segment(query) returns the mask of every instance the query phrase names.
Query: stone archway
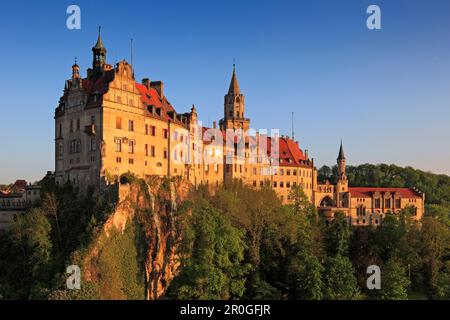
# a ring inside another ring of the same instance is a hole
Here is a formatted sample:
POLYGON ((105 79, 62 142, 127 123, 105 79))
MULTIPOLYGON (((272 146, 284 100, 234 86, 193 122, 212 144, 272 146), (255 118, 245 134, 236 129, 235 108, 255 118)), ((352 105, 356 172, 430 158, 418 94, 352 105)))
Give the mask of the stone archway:
POLYGON ((325 196, 320 202, 319 206, 322 207, 332 207, 333 205, 333 199, 329 196, 325 196))

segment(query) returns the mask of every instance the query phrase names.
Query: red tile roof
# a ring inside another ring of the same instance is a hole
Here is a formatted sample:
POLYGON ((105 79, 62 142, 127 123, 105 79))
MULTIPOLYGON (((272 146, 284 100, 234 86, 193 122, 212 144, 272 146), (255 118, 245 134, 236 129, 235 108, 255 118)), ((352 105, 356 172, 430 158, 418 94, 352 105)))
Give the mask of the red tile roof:
POLYGON ((14 188, 15 187, 23 189, 26 188, 27 184, 26 180, 16 180, 14 184, 14 188))
POLYGON ((421 198, 421 195, 416 191, 412 189, 408 188, 392 188, 372 187, 349 187, 349 191, 352 197, 372 197, 372 194, 376 192, 384 193, 387 192, 394 193, 399 192, 402 197, 407 198, 421 198))
MULTIPOLYGON (((312 162, 306 158, 303 152, 300 148, 296 142, 291 139, 283 137, 279 137, 279 146, 278 153, 280 161, 279 166, 288 166, 292 167, 303 166, 312 166, 312 162)), ((272 145, 270 136, 267 139, 267 155, 270 157, 272 151, 271 149, 272 145)), ((224 138, 224 142, 225 144, 226 131, 222 130, 220 131, 224 138)), ((203 135, 210 128, 203 127, 202 129, 203 135)), ((252 136, 247 137, 254 143, 256 137, 252 136)), ((206 145, 211 143, 209 139, 203 142, 206 145)), ((236 144, 238 142, 237 137, 233 135, 236 144)))

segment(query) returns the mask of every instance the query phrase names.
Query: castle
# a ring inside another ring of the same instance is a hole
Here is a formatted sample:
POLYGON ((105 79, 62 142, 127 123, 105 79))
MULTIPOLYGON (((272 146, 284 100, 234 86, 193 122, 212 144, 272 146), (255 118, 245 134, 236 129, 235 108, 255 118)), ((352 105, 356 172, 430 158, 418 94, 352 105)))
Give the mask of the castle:
POLYGON ((424 195, 416 190, 404 188, 369 188, 349 187, 346 172, 346 158, 341 144, 337 160, 339 175, 336 185, 317 181, 317 170, 307 151, 300 148, 299 143, 288 137, 264 134, 254 131, 250 127, 250 119, 245 118, 245 98, 240 89, 234 66, 230 85, 224 100, 224 115, 217 126, 216 121, 211 129, 201 126, 195 106, 185 113, 177 113, 165 95, 163 82, 143 79, 141 83, 136 82, 132 65, 124 60, 113 66, 106 62, 107 51, 99 33, 97 42, 93 48, 93 66, 87 70, 86 78, 80 76, 80 67, 75 63, 72 67, 72 78, 66 81, 64 92, 55 111, 55 180, 60 184, 69 181, 76 185, 84 186, 91 185, 100 190, 117 179, 120 175, 129 171, 141 177, 155 176, 179 176, 195 185, 204 184, 214 187, 228 180, 236 179, 256 188, 270 184, 282 201, 288 204, 290 189, 295 186, 300 186, 308 198, 325 218, 331 219, 336 211, 344 212, 352 225, 379 225, 384 214, 411 207, 416 219, 420 219, 424 212, 424 195))

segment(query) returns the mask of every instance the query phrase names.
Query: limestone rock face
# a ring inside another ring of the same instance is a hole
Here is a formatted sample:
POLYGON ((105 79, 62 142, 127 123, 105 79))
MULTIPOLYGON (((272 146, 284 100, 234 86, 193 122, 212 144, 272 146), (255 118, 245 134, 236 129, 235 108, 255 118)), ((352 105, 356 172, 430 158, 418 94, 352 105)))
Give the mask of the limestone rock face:
MULTIPOLYGON (((140 226, 138 234, 140 244, 136 251, 141 255, 138 260, 144 265, 140 266, 145 274, 144 285, 146 299, 151 300, 159 299, 164 296, 171 281, 177 273, 179 265, 179 260, 177 256, 177 245, 180 239, 176 224, 176 211, 181 202, 186 199, 190 187, 187 182, 156 178, 149 180, 119 185, 118 203, 114 211, 105 222, 100 236, 90 248, 84 260, 83 277, 87 282, 100 283, 104 277, 101 273, 102 268, 98 266, 99 257, 103 250, 107 250, 111 238, 122 236, 130 223, 136 223, 140 226)), ((100 284, 100 299, 127 299, 127 296, 112 294, 108 288, 112 285, 100 284)), ((118 287, 128 285, 125 283, 121 283, 118 287)))

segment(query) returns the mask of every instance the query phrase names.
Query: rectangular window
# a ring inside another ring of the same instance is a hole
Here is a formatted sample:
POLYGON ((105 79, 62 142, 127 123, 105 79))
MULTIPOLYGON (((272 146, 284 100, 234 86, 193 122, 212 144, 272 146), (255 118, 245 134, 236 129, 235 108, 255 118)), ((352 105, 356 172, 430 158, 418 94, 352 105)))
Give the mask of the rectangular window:
POLYGON ((163 129, 163 138, 166 139, 168 138, 168 129, 163 129))
POLYGON ((385 199, 385 208, 391 208, 391 199, 385 199))
POLYGON ((129 159, 129 164, 132 164, 130 165, 134 164, 134 159, 132 158, 129 159))
POLYGON ((122 146, 122 142, 121 138, 115 138, 115 150, 116 152, 120 152, 122 151, 121 144, 122 146))
POLYGON ((401 208, 401 199, 396 199, 396 208, 401 208))
POLYGON ((163 154, 164 159, 167 159, 168 158, 168 154, 167 149, 164 149, 163 154))
POLYGON ((129 120, 128 130, 130 131, 134 131, 134 122, 133 120, 129 120))
POLYGON ((133 140, 129 140, 128 147, 129 145, 128 152, 131 154, 135 153, 134 152, 135 145, 135 141, 133 140))
POLYGON ((58 142, 57 145, 56 151, 56 155, 59 157, 62 157, 63 155, 63 144, 62 142, 58 142))
POLYGON ((277 183, 275 180, 273 183, 273 187, 276 188, 277 187, 277 183))
POLYGON ((96 149, 96 142, 95 138, 91 138, 90 149, 90 151, 95 151, 96 149))
POLYGON ((375 199, 375 208, 379 209, 381 207, 381 203, 380 199, 375 199))
POLYGON ((155 146, 151 146, 151 157, 155 157, 155 146))
POLYGON ((121 163, 121 157, 116 157, 116 161, 117 163, 121 163))
POLYGON ((151 134, 152 136, 156 136, 156 127, 154 126, 149 127, 151 128, 151 134))
POLYGON ((145 135, 148 135, 149 133, 149 129, 148 124, 145 124, 145 135))
POLYGON ((219 171, 219 167, 217 163, 214 163, 214 171, 217 173, 219 171))
POLYGON ((122 129, 122 118, 120 117, 116 117, 116 129, 122 129))
POLYGON ((80 118, 77 118, 76 130, 79 131, 80 129, 80 118))
POLYGON ((148 156, 149 154, 148 146, 149 145, 145 144, 145 155, 148 156))
POLYGON ((79 139, 77 140, 76 141, 76 153, 81 153, 81 140, 79 139))

